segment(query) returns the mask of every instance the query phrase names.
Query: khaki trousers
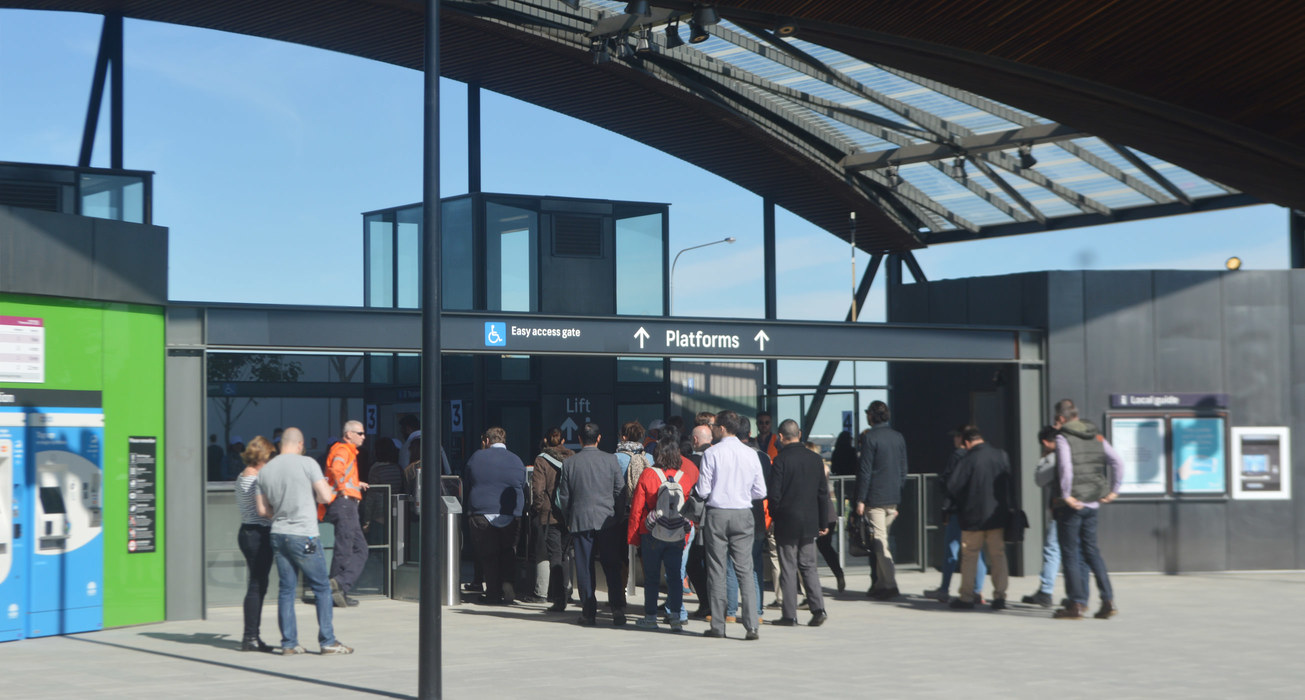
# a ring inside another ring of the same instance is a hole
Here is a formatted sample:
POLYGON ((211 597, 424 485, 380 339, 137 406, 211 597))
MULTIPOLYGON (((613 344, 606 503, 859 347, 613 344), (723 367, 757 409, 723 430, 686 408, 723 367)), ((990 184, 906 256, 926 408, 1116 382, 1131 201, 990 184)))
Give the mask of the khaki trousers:
POLYGON ((993 599, 1005 599, 1008 582, 1008 566, 1006 557, 1003 528, 980 531, 961 531, 961 568, 962 572, 960 592, 960 599, 965 602, 975 602, 974 590, 976 571, 980 548, 986 548, 988 559, 988 570, 993 582, 993 599))
POLYGON ((896 590, 895 567, 888 541, 888 533, 898 514, 897 505, 889 506, 867 508, 865 512, 871 527, 873 539, 871 555, 871 563, 875 570, 876 578, 872 590, 896 590))

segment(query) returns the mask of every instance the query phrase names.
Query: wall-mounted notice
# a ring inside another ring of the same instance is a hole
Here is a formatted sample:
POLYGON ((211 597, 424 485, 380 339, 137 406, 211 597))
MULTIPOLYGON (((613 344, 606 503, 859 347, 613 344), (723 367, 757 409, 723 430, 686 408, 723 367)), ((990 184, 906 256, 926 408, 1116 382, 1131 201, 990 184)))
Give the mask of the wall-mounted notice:
POLYGON ((1120 489, 1120 494, 1163 494, 1167 491, 1166 466, 1166 422, 1163 417, 1111 417, 1109 421, 1110 442, 1119 454, 1124 465, 1124 473, 1120 489))
POLYGON ((129 553, 155 552, 156 517, 157 437, 129 437, 128 482, 128 529, 127 548, 129 553))
POLYGON ((1183 494, 1223 494, 1227 492, 1225 436, 1225 422, 1223 418, 1190 417, 1171 419, 1173 486, 1174 493, 1183 494))
POLYGON ((0 316, 0 381, 18 383, 44 383, 44 332, 43 319, 26 317, 0 316))
POLYGON ((1287 500, 1291 499, 1290 429, 1286 427, 1233 427, 1232 431, 1232 495, 1238 499, 1287 500))

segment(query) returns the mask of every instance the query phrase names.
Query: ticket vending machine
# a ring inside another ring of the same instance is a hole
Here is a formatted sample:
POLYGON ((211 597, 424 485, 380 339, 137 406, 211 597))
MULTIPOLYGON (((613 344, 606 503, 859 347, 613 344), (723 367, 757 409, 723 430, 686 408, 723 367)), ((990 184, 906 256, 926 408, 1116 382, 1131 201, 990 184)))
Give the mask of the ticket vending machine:
POLYGON ((103 625, 103 552, 102 491, 103 415, 101 409, 30 408, 27 417, 26 466, 31 533, 26 537, 30 548, 28 615, 25 631, 28 638, 101 629, 103 625))
POLYGON ((25 636, 26 604, 28 593, 26 575, 28 559, 24 536, 27 532, 22 523, 25 473, 24 453, 25 415, 21 410, 0 410, 0 642, 20 639, 25 636))

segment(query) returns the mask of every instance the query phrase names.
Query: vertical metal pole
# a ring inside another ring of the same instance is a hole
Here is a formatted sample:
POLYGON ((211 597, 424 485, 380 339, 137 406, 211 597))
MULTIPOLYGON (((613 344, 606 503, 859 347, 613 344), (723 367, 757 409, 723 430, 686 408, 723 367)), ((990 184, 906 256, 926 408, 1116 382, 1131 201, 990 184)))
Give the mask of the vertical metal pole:
MULTIPOLYGON (((763 201, 763 224, 765 317, 767 321, 777 319, 776 225, 775 219, 776 207, 773 199, 766 197, 763 201)), ((778 409, 777 403, 778 385, 778 360, 768 359, 765 362, 766 386, 765 409, 773 415, 778 409)))
POLYGON ((1305 268, 1305 211, 1289 209, 1288 213, 1289 221, 1289 237, 1290 265, 1292 269, 1300 269, 1305 268))
POLYGON ((104 89, 108 69, 111 23, 110 17, 106 15, 103 24, 88 104, 87 115, 85 120, 80 154, 78 163, 80 167, 90 167, 104 89))
POLYGON ((478 193, 482 190, 481 177, 481 90, 478 82, 469 82, 467 86, 468 188, 468 193, 478 193))
POLYGON ((441 610, 440 587, 442 563, 440 554, 441 532, 440 486, 442 441, 440 328, 441 296, 441 257, 439 63, 440 0, 426 0, 424 69, 422 274, 421 307, 422 386, 421 403, 423 425, 421 481, 426 500, 421 523, 419 630, 419 698, 427 700, 442 698, 441 610))
POLYGON ((111 31, 109 47, 111 68, 110 87, 112 104, 111 109, 110 168, 123 169, 124 92, 123 79, 123 18, 121 14, 106 15, 106 23, 111 31))

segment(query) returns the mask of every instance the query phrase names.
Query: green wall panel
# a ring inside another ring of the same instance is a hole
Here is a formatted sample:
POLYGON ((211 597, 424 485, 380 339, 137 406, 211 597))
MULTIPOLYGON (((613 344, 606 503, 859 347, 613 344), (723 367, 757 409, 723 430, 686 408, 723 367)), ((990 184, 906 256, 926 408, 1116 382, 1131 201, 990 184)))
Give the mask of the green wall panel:
POLYGON ((101 391, 105 420, 104 483, 104 625, 108 627, 162 621, 165 615, 164 494, 164 395, 165 325, 163 308, 46 297, 0 294, 0 315, 44 318, 45 336, 45 382, 41 384, 0 384, 0 387, 101 391), (157 497, 156 547, 153 553, 127 553, 127 461, 129 436, 157 436, 157 497))

